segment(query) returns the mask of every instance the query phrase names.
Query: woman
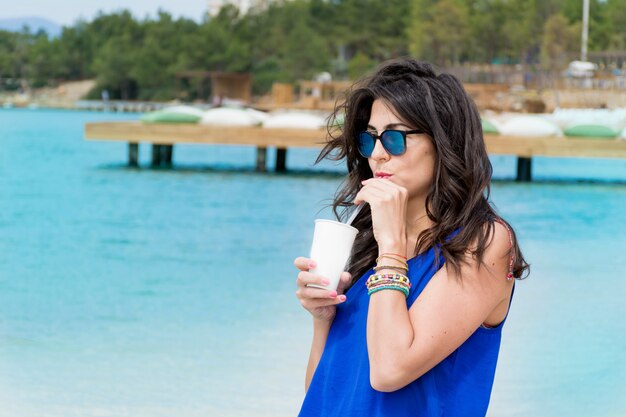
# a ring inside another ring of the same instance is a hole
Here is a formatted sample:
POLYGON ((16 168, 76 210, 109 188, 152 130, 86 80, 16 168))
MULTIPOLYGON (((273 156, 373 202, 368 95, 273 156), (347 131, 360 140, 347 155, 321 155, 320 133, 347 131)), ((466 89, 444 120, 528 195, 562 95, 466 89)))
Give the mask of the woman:
POLYGON ((308 272, 315 264, 315 259, 296 258, 298 299, 313 317, 314 333, 305 382, 306 395, 300 416, 481 416, 486 414, 498 355, 502 329, 513 294, 514 280, 528 270, 510 226, 497 215, 488 201, 492 169, 483 140, 480 116, 458 79, 448 74, 436 75, 431 65, 406 58, 385 63, 370 77, 357 84, 334 114, 345 113, 345 122, 338 133, 330 132, 330 140, 318 158, 347 159, 349 176, 338 191, 332 209, 341 219, 352 205, 365 205, 352 224, 359 230, 348 266, 336 292, 307 286, 327 284, 326 278, 308 272))

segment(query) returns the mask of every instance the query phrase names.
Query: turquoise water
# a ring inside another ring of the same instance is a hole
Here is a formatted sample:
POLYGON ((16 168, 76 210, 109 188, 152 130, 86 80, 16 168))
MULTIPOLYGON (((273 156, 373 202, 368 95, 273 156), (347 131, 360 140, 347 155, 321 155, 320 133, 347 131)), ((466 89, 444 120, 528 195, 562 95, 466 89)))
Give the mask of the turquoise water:
MULTIPOLYGON (((126 147, 121 143, 85 142, 81 136, 86 121, 130 119, 135 116, 61 111, 0 110, 0 417, 60 416, 295 416, 303 396, 303 381, 311 334, 310 320, 295 298, 293 258, 308 251, 314 217, 330 215, 321 208, 342 180, 331 162, 312 172, 313 149, 289 152, 288 166, 298 172, 288 175, 263 175, 252 172, 255 156, 253 147, 183 146, 175 148, 175 170, 125 169, 126 147)), ((517 283, 515 299, 507 322, 489 416, 622 416, 626 414, 626 325, 624 321, 626 223, 626 160, 536 159, 534 169, 535 178, 558 181, 527 184, 496 182, 491 193, 496 206, 515 226, 532 269, 531 279, 517 283), (560 182, 564 179, 596 179, 599 183, 560 182)), ((513 157, 494 157, 495 177, 512 178, 516 166, 513 157)), ((142 147, 142 163, 147 164, 150 149, 142 147)))

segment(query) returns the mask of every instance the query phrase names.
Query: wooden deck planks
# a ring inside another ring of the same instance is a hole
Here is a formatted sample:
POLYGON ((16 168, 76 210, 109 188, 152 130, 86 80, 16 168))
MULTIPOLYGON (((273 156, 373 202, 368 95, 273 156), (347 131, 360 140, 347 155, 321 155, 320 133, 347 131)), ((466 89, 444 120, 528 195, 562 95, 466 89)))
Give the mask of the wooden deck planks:
MULTIPOLYGON (((285 149, 291 147, 320 147, 325 143, 326 130, 286 129, 270 129, 255 127, 221 127, 186 124, 145 124, 138 122, 99 122, 85 124, 85 138, 92 140, 109 140, 133 143, 145 142, 157 145, 190 144, 208 144, 249 145, 259 147, 275 147, 285 149)), ((515 155, 519 157, 529 158, 535 156, 605 158, 626 158, 626 140, 614 139, 541 137, 542 138, 513 136, 485 135, 485 140, 489 154, 515 155)))

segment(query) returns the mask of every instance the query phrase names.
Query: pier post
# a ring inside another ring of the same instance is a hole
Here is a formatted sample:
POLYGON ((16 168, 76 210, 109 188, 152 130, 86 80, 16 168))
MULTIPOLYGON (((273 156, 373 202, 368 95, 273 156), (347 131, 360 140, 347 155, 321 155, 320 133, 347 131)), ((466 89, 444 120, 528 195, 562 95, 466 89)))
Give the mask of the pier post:
POLYGON ((139 144, 137 143, 128 143, 128 166, 131 167, 138 167, 139 165, 138 161, 139 157, 139 144))
POLYGON ((517 173, 516 182, 530 182, 532 179, 532 159, 528 157, 517 157, 517 173))
POLYGON ((169 167, 173 166, 172 165, 173 145, 161 145, 161 161, 162 165, 169 167))
POLYGON ((154 167, 159 167, 162 159, 161 150, 162 145, 154 144, 152 144, 152 151, 151 166, 154 167))
POLYGON ((276 172, 286 172, 286 159, 287 149, 285 148, 277 148, 276 153, 276 172))
POLYGON ((256 170, 259 172, 265 172, 266 170, 266 166, 267 148, 265 147, 257 147, 257 155, 256 170))

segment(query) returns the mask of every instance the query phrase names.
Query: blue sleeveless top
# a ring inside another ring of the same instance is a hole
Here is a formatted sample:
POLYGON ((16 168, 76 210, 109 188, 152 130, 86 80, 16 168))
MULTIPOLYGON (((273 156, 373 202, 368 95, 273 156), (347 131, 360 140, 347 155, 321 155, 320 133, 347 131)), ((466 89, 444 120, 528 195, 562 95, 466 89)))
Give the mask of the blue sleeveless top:
MULTIPOLYGON (((365 281, 374 273, 373 269, 363 275, 346 293, 347 300, 337 306, 336 316, 330 330, 324 351, 305 397, 299 416, 304 417, 332 416, 423 417, 478 417, 486 414, 492 388, 504 321, 494 328, 480 327, 456 350, 436 366, 413 382, 394 392, 386 393, 375 391, 370 384, 370 371, 366 338, 366 325, 369 301, 365 281)), ((408 261, 412 287, 406 302, 409 309, 437 270, 434 252, 433 247, 408 261)), ((443 265, 444 257, 440 257, 439 266, 443 265)))

